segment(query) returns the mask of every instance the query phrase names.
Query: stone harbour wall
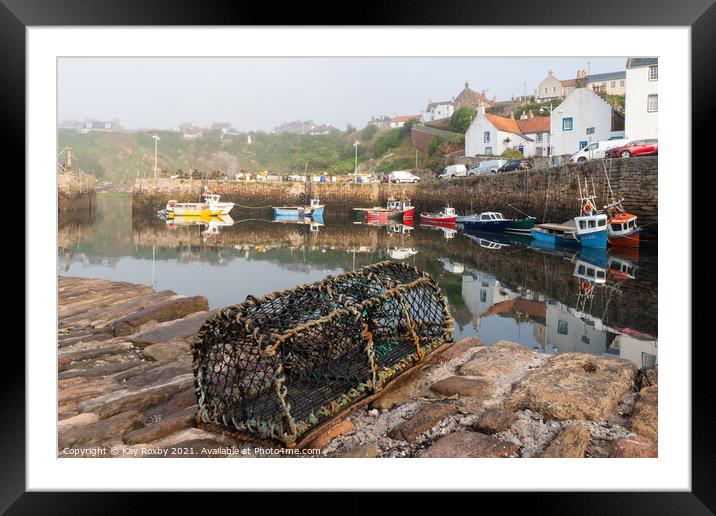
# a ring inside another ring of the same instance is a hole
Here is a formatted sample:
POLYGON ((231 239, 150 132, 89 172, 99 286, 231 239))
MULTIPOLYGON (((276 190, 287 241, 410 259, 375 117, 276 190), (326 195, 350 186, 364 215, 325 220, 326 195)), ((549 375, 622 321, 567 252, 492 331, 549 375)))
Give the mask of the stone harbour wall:
MULTIPOLYGON (((507 216, 520 216, 519 211, 513 210, 509 205, 537 217, 538 222, 562 222, 576 215, 578 211, 579 181, 588 182, 591 191, 594 187, 599 207, 607 201, 609 190, 606 169, 612 190, 617 197, 624 199, 624 207, 630 212, 636 214, 648 238, 657 234, 658 200, 658 157, 607 160, 595 160, 577 164, 445 181, 427 180, 416 185, 331 183, 312 183, 311 189, 327 206, 327 217, 332 212, 350 212, 352 208, 382 205, 390 196, 411 198, 418 211, 438 209, 448 203, 460 211, 501 211, 507 216)), ((305 187, 304 183, 275 182, 213 181, 139 178, 134 184, 133 210, 157 210, 162 208, 170 198, 180 201, 198 201, 204 184, 223 198, 241 205, 267 208, 273 205, 296 204, 305 187)))
POLYGON ((96 180, 94 176, 84 175, 78 175, 60 174, 58 177, 58 212, 90 211, 96 209, 96 180))

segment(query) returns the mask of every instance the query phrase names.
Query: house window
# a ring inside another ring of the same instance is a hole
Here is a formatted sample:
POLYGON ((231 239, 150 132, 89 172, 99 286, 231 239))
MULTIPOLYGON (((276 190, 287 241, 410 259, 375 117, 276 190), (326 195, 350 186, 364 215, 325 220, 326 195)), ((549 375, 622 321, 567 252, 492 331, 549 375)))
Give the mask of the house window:
POLYGON ((558 325, 557 330, 558 334, 567 335, 568 335, 568 322, 563 320, 558 320, 558 325))
POLYGON ((556 88, 554 85, 552 88, 552 92, 555 93, 556 93, 556 88))
POLYGON ((615 88, 616 86, 616 81, 611 81, 610 86, 611 88, 615 88))
POLYGON ((524 147, 523 145, 519 145, 517 148, 517 149, 520 153, 524 155, 524 147))
POLYGON ((620 80, 620 84, 619 82, 620 87, 624 87, 625 85, 625 80, 620 80))
POLYGON ((658 94, 648 95, 648 102, 647 111, 650 112, 657 112, 658 110, 658 94))
POLYGON ((652 81, 658 80, 658 65, 651 65, 653 66, 649 66, 649 80, 652 81))
POLYGON ((573 128, 573 119, 574 118, 571 117, 567 118, 563 118, 562 121, 562 130, 565 131, 571 131, 573 128))
POLYGON ((480 300, 483 304, 484 303, 487 301, 487 291, 483 289, 480 292, 480 300))
POLYGON ((543 156, 543 147, 536 147, 536 156, 541 157, 543 156))
POLYGON ((656 365, 656 355, 646 353, 642 352, 642 368, 654 368, 656 365))
POLYGON ((485 131, 484 134, 484 143, 490 143, 490 133, 489 131, 485 131))
POLYGON ((583 343, 588 345, 590 344, 590 340, 586 335, 582 335, 581 340, 583 343))
POLYGON ((581 150, 585 148, 587 146, 588 142, 586 141, 580 141, 579 144, 579 149, 581 150))
POLYGON ((588 135, 595 134, 595 127, 588 127, 586 130, 586 134, 588 135))
POLYGON ((486 147, 485 148, 485 155, 491 155, 493 154, 492 147, 490 146, 486 147))
POLYGON ((538 133, 537 136, 537 142, 543 142, 543 133, 538 133))
POLYGON ((548 89, 546 86, 544 89, 544 93, 546 94, 548 93, 548 89))

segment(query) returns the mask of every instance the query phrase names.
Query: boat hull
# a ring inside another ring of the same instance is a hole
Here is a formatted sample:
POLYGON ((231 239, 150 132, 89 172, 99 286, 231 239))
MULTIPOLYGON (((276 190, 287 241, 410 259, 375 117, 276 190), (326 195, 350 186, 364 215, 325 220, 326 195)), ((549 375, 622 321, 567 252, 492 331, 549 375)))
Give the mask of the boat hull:
POLYGON ((535 224, 536 219, 533 217, 522 219, 514 219, 509 221, 505 231, 509 232, 520 233, 530 233, 535 224))
POLYGON ((640 238, 641 228, 640 228, 629 234, 625 235, 608 235, 608 243, 613 246, 618 247, 639 247, 640 243, 640 238))
POLYGON ((497 232, 501 232, 505 230, 509 222, 510 221, 504 220, 494 220, 486 221, 470 220, 466 220, 462 223, 465 229, 473 230, 478 231, 497 232))
POLYGON ((273 207, 275 217, 288 218, 294 218, 323 216, 324 206, 319 206, 318 208, 312 209, 309 207, 295 206, 297 207, 273 207))
POLYGON ((565 238, 564 235, 558 234, 550 234, 539 231, 534 229, 530 232, 534 240, 547 244, 550 244, 554 246, 575 247, 579 247, 580 245, 578 241, 574 239, 570 238, 565 238))
POLYGON ((577 236, 582 247, 606 249, 607 245, 607 233, 606 228, 605 230, 579 234, 577 236))
POLYGON ((439 225, 455 225, 457 222, 457 216, 443 216, 420 213, 420 223, 439 225))

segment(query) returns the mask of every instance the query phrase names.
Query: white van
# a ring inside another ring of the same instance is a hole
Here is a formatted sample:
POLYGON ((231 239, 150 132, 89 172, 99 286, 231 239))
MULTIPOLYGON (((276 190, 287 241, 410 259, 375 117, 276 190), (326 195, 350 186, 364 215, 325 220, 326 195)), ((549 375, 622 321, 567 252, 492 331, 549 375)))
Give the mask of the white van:
POLYGON ((394 171, 389 174, 389 179, 391 183, 417 183, 421 178, 407 171, 394 171))
POLYGON ((492 160, 486 160, 475 164, 467 171, 467 175, 470 176, 481 175, 493 173, 497 173, 498 169, 508 162, 507 160, 501 159, 494 159, 492 160))
POLYGON ((600 159, 606 156, 606 151, 616 147, 624 145, 627 141, 623 138, 617 139, 595 142, 594 142, 575 153, 570 156, 569 162, 580 162, 592 159, 600 159))
POLYGON ((465 177, 467 174, 467 169, 465 165, 459 164, 457 165, 453 165, 447 166, 439 176, 438 175, 439 179, 446 179, 454 177, 465 177))

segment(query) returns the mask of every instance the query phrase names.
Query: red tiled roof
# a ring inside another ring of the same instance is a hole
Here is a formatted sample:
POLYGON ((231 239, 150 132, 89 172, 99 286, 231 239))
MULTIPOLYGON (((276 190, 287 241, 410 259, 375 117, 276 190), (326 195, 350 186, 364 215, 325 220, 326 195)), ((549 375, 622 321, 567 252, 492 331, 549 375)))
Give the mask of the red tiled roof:
POLYGON ((526 134, 534 133, 549 132, 550 128, 550 121, 548 116, 540 116, 521 120, 517 120, 517 124, 519 128, 521 133, 526 134))
POLYGON ((391 118, 392 123, 393 122, 403 122, 411 120, 420 119, 421 115, 399 115, 401 116, 396 116, 391 118))
POLYGON ((516 120, 492 114, 485 114, 485 117, 494 125, 497 130, 515 133, 519 133, 521 132, 516 120))

